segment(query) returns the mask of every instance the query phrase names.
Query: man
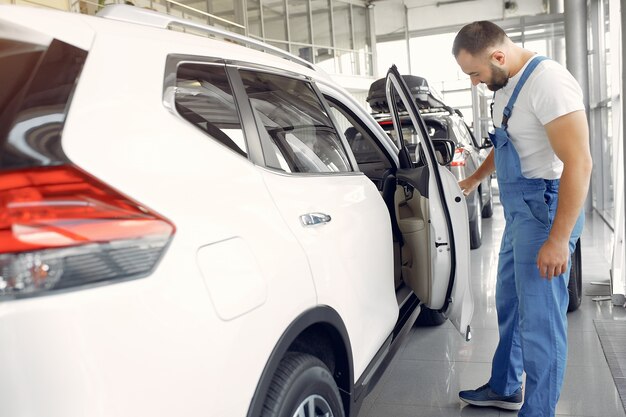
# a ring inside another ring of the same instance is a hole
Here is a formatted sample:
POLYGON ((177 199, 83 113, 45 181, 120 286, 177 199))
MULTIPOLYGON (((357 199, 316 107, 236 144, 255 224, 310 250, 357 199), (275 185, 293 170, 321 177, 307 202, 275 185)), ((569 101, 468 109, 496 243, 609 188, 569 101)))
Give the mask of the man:
POLYGON ((494 92, 493 120, 496 131, 492 138, 495 147, 481 166, 468 178, 458 183, 466 195, 477 187, 482 179, 496 170, 506 223, 500 250, 496 291, 496 300, 500 340, 493 359, 491 377, 487 384, 475 390, 461 391, 458 397, 467 403, 479 406, 493 406, 510 410, 520 410, 519 417, 553 417, 563 381, 567 352, 567 322, 569 259, 583 226, 582 207, 587 193, 592 165, 589 147, 588 130, 581 89, 569 72, 557 63, 535 54, 514 44, 498 25, 481 20, 462 27, 454 40, 453 53, 461 69, 469 75, 473 84, 484 83, 494 92), (526 371, 524 400, 522 394, 522 374, 526 371))

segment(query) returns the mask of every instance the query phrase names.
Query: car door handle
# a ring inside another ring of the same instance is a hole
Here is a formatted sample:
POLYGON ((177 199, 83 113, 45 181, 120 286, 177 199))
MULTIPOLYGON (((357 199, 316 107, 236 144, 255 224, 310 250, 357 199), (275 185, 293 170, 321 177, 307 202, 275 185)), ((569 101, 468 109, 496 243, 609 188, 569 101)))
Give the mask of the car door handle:
POLYGON ((331 216, 326 214, 317 212, 309 213, 300 216, 300 220, 303 226, 306 227, 326 224, 331 221, 331 216))

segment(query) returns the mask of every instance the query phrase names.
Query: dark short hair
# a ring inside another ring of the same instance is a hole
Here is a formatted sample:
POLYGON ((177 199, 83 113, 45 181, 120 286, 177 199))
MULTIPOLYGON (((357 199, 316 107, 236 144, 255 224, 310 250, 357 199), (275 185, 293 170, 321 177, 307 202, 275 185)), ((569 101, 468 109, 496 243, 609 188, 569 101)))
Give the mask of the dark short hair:
POLYGON ((454 40, 452 52, 456 58, 462 49, 474 56, 478 55, 489 47, 499 44, 507 37, 506 33, 500 27, 493 23, 488 21, 477 21, 466 25, 458 32, 454 40))

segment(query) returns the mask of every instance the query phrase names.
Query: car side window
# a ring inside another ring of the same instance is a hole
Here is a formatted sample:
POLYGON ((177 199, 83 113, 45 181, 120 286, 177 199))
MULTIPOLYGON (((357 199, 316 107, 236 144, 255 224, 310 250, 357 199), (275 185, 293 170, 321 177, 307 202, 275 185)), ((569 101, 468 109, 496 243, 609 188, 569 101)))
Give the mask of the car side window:
POLYGON ((331 109, 333 116, 337 123, 340 130, 342 130, 359 166, 374 163, 381 163, 388 160, 378 147, 375 142, 363 127, 358 124, 350 113, 332 100, 326 97, 331 109))
POLYGON ((452 123, 455 135, 458 139, 461 144, 466 147, 470 146, 474 146, 472 139, 466 127, 462 125, 463 121, 456 121, 452 120, 452 123))
POLYGON ((211 137, 240 155, 247 157, 247 146, 233 95, 224 66, 199 63, 183 63, 178 66, 176 76, 176 87, 174 101, 178 114, 211 137))
POLYGON ((341 140, 321 102, 310 83, 304 80, 279 75, 240 69, 241 77, 252 107, 261 138, 266 166, 292 173, 328 173, 353 171, 348 156, 341 140))

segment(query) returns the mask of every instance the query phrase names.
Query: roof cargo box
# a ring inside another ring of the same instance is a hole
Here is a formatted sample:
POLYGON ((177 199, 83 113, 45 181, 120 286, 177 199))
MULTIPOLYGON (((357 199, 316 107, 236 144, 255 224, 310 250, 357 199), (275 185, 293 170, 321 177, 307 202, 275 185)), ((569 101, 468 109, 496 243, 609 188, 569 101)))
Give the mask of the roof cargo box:
MULTIPOLYGON (((414 98, 419 109, 445 108, 447 107, 437 93, 437 92, 431 89, 426 79, 422 77, 411 75, 401 75, 408 87, 410 92, 414 98)), ((386 82, 386 78, 382 78, 372 83, 369 89, 368 95, 366 99, 373 112, 380 113, 389 113, 389 107, 387 101, 385 88, 386 82)), ((403 110, 400 100, 398 100, 399 109, 403 110)))

